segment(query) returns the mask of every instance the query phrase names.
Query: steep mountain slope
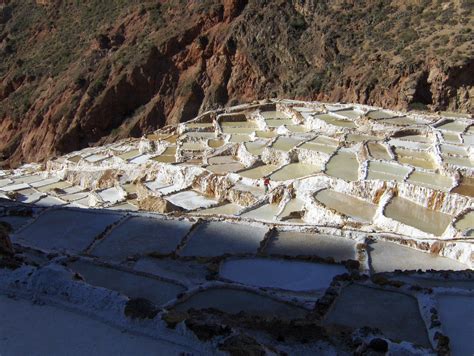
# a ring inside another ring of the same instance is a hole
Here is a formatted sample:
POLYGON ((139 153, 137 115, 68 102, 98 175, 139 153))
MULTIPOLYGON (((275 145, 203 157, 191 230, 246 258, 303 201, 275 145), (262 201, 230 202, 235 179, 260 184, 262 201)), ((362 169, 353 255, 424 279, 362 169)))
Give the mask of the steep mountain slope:
POLYGON ((231 0, 182 1, 97 0, 77 1, 53 0, 0 0, 0 150, 4 165, 15 165, 23 161, 41 160, 53 155, 131 135, 137 136, 156 127, 188 120, 204 109, 267 97, 281 96, 294 98, 357 102, 394 108, 446 109, 472 112, 474 107, 474 27, 473 4, 468 0, 443 1, 437 0, 373 0, 362 2, 347 0, 330 1, 304 0, 279 1, 231 0))

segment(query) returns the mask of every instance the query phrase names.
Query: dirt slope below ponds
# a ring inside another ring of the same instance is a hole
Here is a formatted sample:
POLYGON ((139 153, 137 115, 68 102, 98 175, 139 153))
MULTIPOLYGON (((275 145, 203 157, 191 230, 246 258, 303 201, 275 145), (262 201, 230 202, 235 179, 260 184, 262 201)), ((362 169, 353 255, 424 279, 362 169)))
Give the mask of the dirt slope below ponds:
POLYGON ((137 136, 161 126, 188 120, 205 109, 272 96, 366 103, 395 108, 409 107, 473 111, 473 19, 468 1, 449 2, 421 1, 370 1, 366 4, 308 0, 276 1, 235 0, 190 2, 176 0, 164 3, 153 1, 124 0, 79 2, 10 0, 0 3, 0 152, 3 165, 16 165, 23 161, 36 161, 91 145, 129 136, 137 136))

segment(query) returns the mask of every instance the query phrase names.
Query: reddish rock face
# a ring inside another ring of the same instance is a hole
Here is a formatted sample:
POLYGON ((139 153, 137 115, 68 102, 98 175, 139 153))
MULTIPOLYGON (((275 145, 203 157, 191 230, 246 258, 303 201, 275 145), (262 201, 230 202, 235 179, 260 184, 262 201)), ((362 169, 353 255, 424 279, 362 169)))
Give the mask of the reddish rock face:
POLYGON ((45 159, 50 156, 128 136, 137 136, 161 126, 189 120, 203 110, 275 96, 300 99, 357 102, 397 109, 414 105, 434 110, 446 109, 473 112, 474 60, 469 45, 472 22, 462 5, 450 4, 441 13, 437 7, 400 4, 384 5, 338 2, 323 2, 308 0, 276 1, 229 0, 204 2, 156 1, 130 1, 118 6, 113 2, 93 1, 85 3, 38 0, 36 6, 18 0, 2 1, 0 9, 0 94, 0 162, 4 166, 45 159))

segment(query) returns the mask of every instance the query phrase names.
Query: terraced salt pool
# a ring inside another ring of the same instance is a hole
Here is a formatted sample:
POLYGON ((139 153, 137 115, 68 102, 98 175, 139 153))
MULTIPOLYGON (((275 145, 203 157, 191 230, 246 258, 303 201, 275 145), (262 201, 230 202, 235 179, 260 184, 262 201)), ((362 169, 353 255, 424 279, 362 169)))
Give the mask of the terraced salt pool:
POLYGON ((202 256, 206 257, 219 256, 228 253, 236 254, 239 253, 256 253, 259 246, 260 242, 264 237, 267 229, 262 227, 240 224, 213 222, 209 222, 201 224, 189 234, 188 240, 184 247, 179 253, 181 256, 202 256))
POLYGON ((440 174, 427 172, 417 171, 413 171, 410 175, 407 181, 414 184, 434 189, 445 191, 449 191, 453 184, 452 178, 440 174))
POLYGON ((396 270, 446 270, 465 270, 467 266, 459 262, 452 259, 424 252, 416 250, 412 248, 389 242, 383 241, 376 241, 371 243, 368 249, 370 257, 370 262, 371 268, 375 273, 384 272, 392 272, 396 270))
POLYGON ((202 210, 199 211, 199 214, 210 215, 236 215, 239 211, 243 209, 243 207, 237 204, 232 203, 228 203, 220 206, 215 207, 202 210))
POLYGON ((213 199, 214 198, 207 197, 198 192, 192 190, 188 190, 171 195, 166 197, 165 199, 174 204, 186 210, 194 210, 200 208, 207 208, 217 204, 217 200, 213 199))
POLYGON ((328 208, 333 209, 340 213, 362 222, 371 222, 375 214, 377 207, 376 205, 358 198, 342 193, 329 189, 324 189, 316 194, 316 199, 328 208))
POLYGON ((301 142, 303 141, 302 139, 298 139, 289 137, 285 137, 281 136, 283 137, 277 137, 279 138, 275 141, 271 147, 274 149, 287 152, 289 151, 301 142))
POLYGON ((279 210, 279 206, 276 204, 266 204, 259 207, 257 208, 249 211, 241 215, 241 217, 259 220, 266 221, 271 221, 276 220, 276 215, 279 210))
POLYGON ((263 140, 262 141, 258 141, 248 142, 244 144, 248 152, 254 155, 261 155, 263 151, 267 144, 267 142, 263 140))
POLYGON ((390 181, 391 180, 402 182, 406 176, 411 170, 410 168, 397 165, 386 162, 374 161, 370 161, 368 164, 368 172, 367 179, 380 180, 390 181))
POLYGON ((395 340, 405 340, 426 347, 431 347, 426 331, 425 326, 419 312, 417 300, 410 296, 400 293, 388 291, 352 284, 342 290, 333 307, 329 312, 325 319, 325 324, 331 324, 342 325, 354 328, 360 328, 366 326, 380 329, 386 336, 395 340))
POLYGON ((264 252, 269 255, 304 256, 316 256, 322 258, 332 258, 337 262, 355 259, 355 249, 356 241, 336 236, 311 233, 305 233, 290 231, 279 231, 276 235, 272 236, 264 252))
POLYGON ((124 215, 117 213, 105 213, 91 212, 73 209, 58 209, 48 211, 40 215, 32 224, 27 226, 12 238, 13 241, 25 244, 25 245, 47 250, 55 250, 68 251, 76 253, 83 251, 110 225, 118 221, 124 215))
POLYGON ((381 160, 390 160, 392 159, 387 149, 387 147, 377 142, 369 142, 367 145, 369 152, 369 153, 373 158, 381 160))
POLYGON ((342 119, 330 114, 321 114, 319 115, 315 115, 314 118, 321 120, 330 125, 332 125, 344 128, 354 128, 356 127, 355 123, 349 120, 342 119))
POLYGON ((154 252, 160 254, 168 254, 174 251, 178 245, 191 228, 192 223, 186 221, 168 220, 158 218, 142 216, 133 216, 117 227, 94 247, 91 254, 108 260, 123 261, 127 259, 127 257, 141 255, 154 252))
POLYGON ((461 181, 459 185, 453 189, 452 190, 453 193, 461 194, 466 196, 473 197, 474 197, 474 178, 464 176, 461 181))
POLYGON ((397 157, 398 162, 411 165, 417 167, 431 170, 437 167, 436 161, 432 155, 426 152, 420 151, 409 150, 397 147, 395 149, 395 153, 397 157))
POLYGON ((297 163, 291 163, 282 167, 282 168, 275 172, 270 176, 270 179, 276 181, 283 181, 291 179, 296 179, 321 172, 321 167, 318 165, 308 164, 299 162, 297 163))
POLYGON ((398 221, 402 223, 416 228, 422 231, 433 234, 437 236, 441 236, 448 226, 452 219, 452 215, 445 214, 440 212, 425 208, 422 206, 403 198, 396 196, 387 205, 384 212, 384 215, 390 218, 398 221))
POLYGON ((270 165, 263 165, 252 168, 239 172, 239 176, 240 175, 247 178, 254 179, 259 179, 269 175, 270 174, 278 168, 278 166, 269 164, 270 165))
POLYGON ((449 336, 452 355, 455 356, 474 355, 474 340, 472 336, 474 335, 474 297, 470 296, 452 295, 441 295, 437 297, 439 317, 442 324, 443 331, 449 336))
POLYGON ((275 300, 268 297, 244 290, 225 288, 211 288, 193 295, 188 299, 182 303, 176 305, 175 309, 179 311, 186 311, 190 309, 201 309, 214 308, 230 314, 236 314, 242 312, 252 315, 256 315, 272 319, 275 317, 280 318, 285 320, 303 318, 307 313, 305 309, 275 300))
POLYGON ((338 151, 329 161, 326 166, 325 173, 331 176, 343 179, 347 181, 354 181, 358 180, 359 163, 356 156, 353 152, 345 151, 338 151))
POLYGON ((221 266, 219 271, 220 277, 231 281, 259 287, 267 287, 294 291, 325 290, 330 284, 335 276, 346 273, 346 269, 341 265, 336 265, 284 260, 259 258, 247 258, 245 259, 233 259, 225 261, 221 266))
POLYGON ((470 211, 463 216, 455 223, 455 228, 461 231, 470 230, 472 230, 469 236, 470 236, 474 235, 474 211, 470 211))
POLYGON ((153 278, 146 277, 128 272, 107 267, 88 262, 79 260, 68 265, 70 269, 83 276, 86 282, 93 285, 117 291, 131 298, 145 298, 151 301, 157 305, 161 305, 175 298, 180 293, 185 291, 184 287, 174 283, 153 278))

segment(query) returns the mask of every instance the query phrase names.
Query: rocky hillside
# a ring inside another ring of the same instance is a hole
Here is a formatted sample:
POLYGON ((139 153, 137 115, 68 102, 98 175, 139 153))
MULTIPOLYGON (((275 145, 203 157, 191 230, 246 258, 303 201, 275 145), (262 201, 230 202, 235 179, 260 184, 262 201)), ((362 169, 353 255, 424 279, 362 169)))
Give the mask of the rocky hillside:
POLYGON ((2 164, 14 166, 23 161, 41 160, 53 155, 131 135, 136 136, 161 126, 188 120, 204 109, 275 96, 294 98, 355 102, 388 107, 437 110, 444 109, 472 112, 474 107, 474 21, 472 0, 410 0, 371 0, 362 2, 350 0, 223 0, 187 1, 93 0, 77 1, 55 0, 0 0, 0 151, 2 164))

